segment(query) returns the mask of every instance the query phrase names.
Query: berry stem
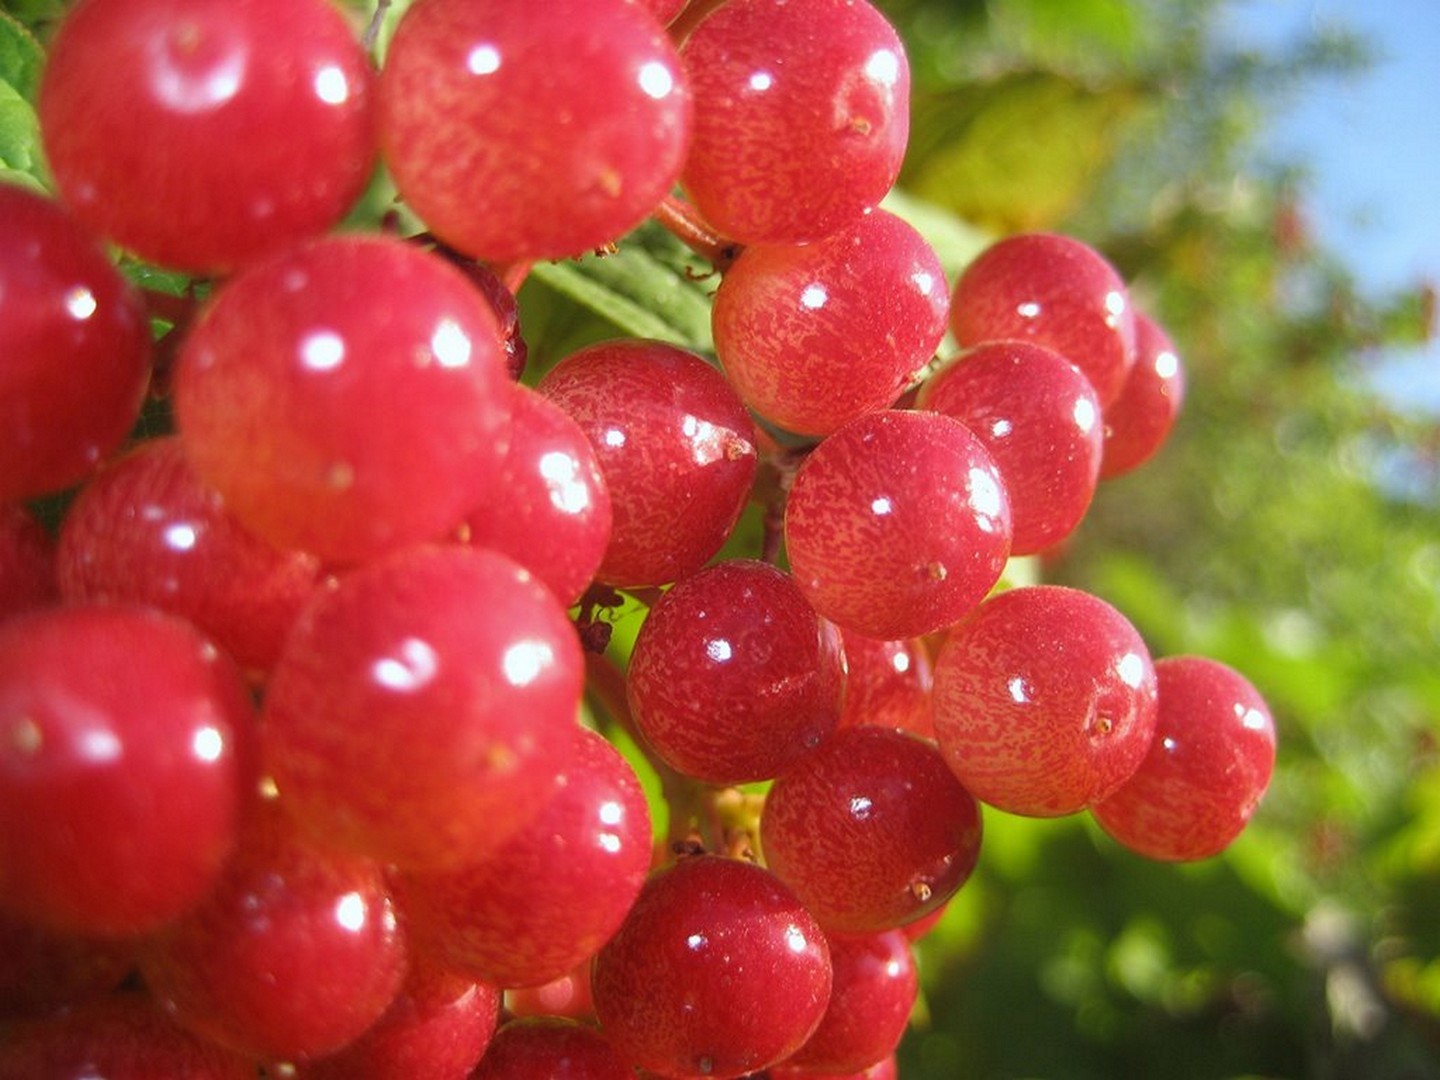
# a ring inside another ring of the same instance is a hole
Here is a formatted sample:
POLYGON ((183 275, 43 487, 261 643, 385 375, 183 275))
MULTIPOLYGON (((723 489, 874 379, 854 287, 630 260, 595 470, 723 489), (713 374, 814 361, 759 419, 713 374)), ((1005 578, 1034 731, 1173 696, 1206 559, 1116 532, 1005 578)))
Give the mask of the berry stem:
POLYGON ((693 30, 710 14, 724 4, 727 0, 691 0, 668 26, 667 31, 677 48, 683 44, 693 30))
POLYGON ((742 246, 722 236, 703 220, 690 204, 673 196, 665 197, 655 212, 655 220, 698 255, 710 262, 717 272, 723 274, 740 254, 742 246))

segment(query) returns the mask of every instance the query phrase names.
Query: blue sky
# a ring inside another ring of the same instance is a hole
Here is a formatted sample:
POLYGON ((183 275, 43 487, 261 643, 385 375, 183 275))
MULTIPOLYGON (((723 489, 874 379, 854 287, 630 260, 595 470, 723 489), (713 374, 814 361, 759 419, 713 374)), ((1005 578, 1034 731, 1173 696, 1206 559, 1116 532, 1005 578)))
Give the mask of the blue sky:
MULTIPOLYGON (((1227 26, 1238 42, 1272 45, 1291 41, 1320 26, 1345 26, 1364 35, 1379 53, 1375 67, 1358 78, 1320 82, 1276 119, 1264 145, 1282 158, 1291 150, 1313 170, 1307 209, 1313 226, 1327 246, 1344 253, 1364 284, 1377 291, 1427 280, 1440 286, 1440 96, 1435 90, 1440 59, 1440 0, 1386 0, 1384 4, 1336 0, 1242 0, 1234 5, 1227 26)), ((1388 392, 1403 401, 1440 412, 1440 345, 1438 341, 1427 349, 1389 359, 1377 381, 1388 392)))

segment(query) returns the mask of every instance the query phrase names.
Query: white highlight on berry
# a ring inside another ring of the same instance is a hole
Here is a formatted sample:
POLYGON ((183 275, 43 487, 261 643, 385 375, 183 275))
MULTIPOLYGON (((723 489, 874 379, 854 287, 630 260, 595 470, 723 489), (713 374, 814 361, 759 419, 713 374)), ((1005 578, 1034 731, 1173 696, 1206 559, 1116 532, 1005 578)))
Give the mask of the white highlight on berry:
POLYGON ((871 799, 865 796, 852 796, 850 800, 850 812, 852 817, 863 820, 869 817, 873 804, 871 799))
POLYGON ((681 429, 690 444, 692 460, 698 465, 704 466, 727 459, 727 429, 691 415, 686 415, 682 421, 681 429))
POLYGON ((79 740, 80 753, 83 759, 92 763, 106 763, 119 760, 123 755, 123 746, 118 737, 111 731, 102 729, 91 729, 82 733, 79 740))
POLYGON ((900 70, 900 59, 892 49, 879 49, 868 58, 864 67, 864 72, 868 78, 888 88, 893 88, 899 80, 900 70))
POLYGON ((993 438, 1003 438, 1009 435, 1013 430, 1013 424, 1007 419, 997 419, 991 426, 991 433, 993 438))
POLYGON ((933 274, 922 270, 912 274, 911 279, 920 294, 927 297, 935 291, 937 280, 933 274))
POLYGON ((606 447, 611 448, 623 448, 626 444, 626 437, 625 432, 621 429, 612 427, 605 430, 602 434, 601 440, 606 447))
POLYGON ((809 943, 804 931, 791 923, 784 931, 785 942, 789 950, 799 955, 807 950, 809 943))
POLYGON ((1000 487, 992 473, 982 468, 976 467, 971 469, 969 474, 970 504, 984 517, 979 524, 989 532, 998 526, 993 519, 998 518, 1004 504, 1004 498, 1000 487))
POLYGON ((460 368, 469 363, 472 353, 472 343, 468 335, 462 327, 452 319, 443 318, 437 325, 430 342, 432 352, 442 367, 449 369, 460 368))
POLYGON ((1145 669, 1146 665, 1144 659, 1136 653, 1130 651, 1116 661, 1115 669, 1122 682, 1133 689, 1138 689, 1144 680, 1145 669))
POLYGON ((1027 301, 1017 305, 1016 312, 1020 317, 1030 319, 1035 318, 1040 315, 1042 308, 1038 302, 1032 301, 1027 301))
POLYGON ((757 71, 750 76, 748 80, 748 84, 751 89, 757 92, 765 92, 774 86, 774 76, 769 71, 757 71))
POLYGON ((647 62, 640 67, 637 80, 642 91, 653 99, 662 100, 674 92, 675 84, 674 76, 668 67, 661 62, 652 60, 647 62))
POLYGON ((189 523, 176 523, 165 528, 162 535, 165 546, 172 551, 185 552, 192 551, 198 540, 197 530, 189 523))
POLYGON ((89 288, 77 285, 68 291, 65 297, 64 305, 70 316, 78 321, 83 321, 88 319, 94 314, 98 307, 97 301, 89 288))
POLYGON ((308 334, 300 344, 301 362, 306 369, 321 372, 333 370, 343 363, 346 353, 346 347, 343 338, 335 332, 326 330, 308 334))
POLYGON ((197 71, 175 59, 193 52, 193 44, 183 40, 188 28, 194 37, 193 29, 181 26, 174 32, 171 41, 157 40, 152 42, 151 89, 166 105, 180 113, 191 114, 206 112, 226 103, 235 96, 243 82, 246 71, 246 57, 243 51, 234 51, 197 71))
POLYGON ((693 933, 686 938, 686 947, 693 951, 697 951, 703 948, 708 944, 708 940, 704 934, 700 933, 693 933))
POLYGON ((733 651, 729 642, 724 639, 711 639, 706 642, 705 647, 706 654, 713 662, 722 663, 728 661, 733 657, 733 651))
POLYGON ((1266 731, 1269 725, 1263 713, 1240 702, 1235 702, 1234 707, 1234 712, 1244 728, 1253 731, 1266 731))
POLYGON ((487 75, 498 71, 501 65, 501 56, 498 49, 494 46, 489 44, 481 44, 472 49, 466 59, 467 70, 476 75, 487 75))
POLYGON ((407 637, 400 643, 396 654, 378 659, 372 666, 372 674, 378 684, 388 689, 403 693, 413 692, 424 687, 433 679, 439 668, 438 656, 432 646, 419 638, 407 637))
POLYGON ((1157 354, 1154 360, 1154 371, 1163 379, 1173 379, 1179 372, 1179 360, 1177 355, 1173 352, 1166 350, 1157 354))
POLYGON ((1116 289, 1106 294, 1104 305, 1107 314, 1106 325, 1113 328, 1118 325, 1121 318, 1125 313, 1127 306, 1126 298, 1124 294, 1116 289))
POLYGON ((891 514, 894 508, 892 501, 887 497, 881 496, 873 499, 870 507, 873 514, 877 516, 887 516, 891 514))
POLYGON ((828 300, 828 293, 824 286, 818 283, 811 283, 801 293, 800 302, 802 306, 809 310, 817 310, 823 307, 828 300))
POLYGON ((1016 676, 1007 681, 1007 688, 1013 701, 1018 704, 1027 704, 1030 700, 1030 689, 1026 681, 1021 677, 1016 676))
POLYGON ((367 920, 367 908, 364 898, 357 892, 349 892, 340 897, 335 906, 334 912, 336 922, 344 929, 353 933, 359 933, 364 927, 367 920))
POLYGON ((624 808, 620 803, 612 800, 601 804, 598 810, 598 816, 602 824, 613 827, 621 823, 624 817, 624 808))
POLYGON ((509 647, 502 658, 502 669, 506 679, 512 686, 523 687, 532 683, 555 662, 554 651, 548 642, 533 640, 523 640, 509 647))
POLYGON ((1094 430, 1099 418, 1093 401, 1085 397, 1081 397, 1075 401, 1072 415, 1077 425, 1082 432, 1087 434, 1094 430))
POLYGON ((224 738, 220 731, 212 725, 206 725, 195 732, 192 741, 191 748, 194 756, 204 762, 211 763, 218 761, 224 750, 224 738))
POLYGON ((538 464, 541 476, 546 483, 551 503, 557 510, 567 514, 578 514, 589 508, 591 502, 588 487, 580 480, 580 465, 573 456, 562 451, 550 451, 542 455, 538 464))
POLYGON ((326 65, 315 74, 313 85, 316 96, 323 102, 330 105, 342 105, 349 99, 350 89, 348 81, 343 70, 335 65, 326 65))

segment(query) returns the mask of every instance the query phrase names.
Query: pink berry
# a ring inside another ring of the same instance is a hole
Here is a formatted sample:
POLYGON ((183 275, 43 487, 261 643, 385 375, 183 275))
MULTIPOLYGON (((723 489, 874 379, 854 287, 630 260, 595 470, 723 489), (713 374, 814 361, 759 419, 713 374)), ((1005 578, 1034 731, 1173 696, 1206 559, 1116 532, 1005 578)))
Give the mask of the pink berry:
POLYGON ((959 343, 966 347, 998 339, 1023 340, 1050 347, 1077 366, 1091 382, 1102 407, 1116 400, 1135 361, 1134 312, 1125 283, 1116 270, 1094 249, 1072 237, 1043 233, 1011 235, 989 247, 971 262, 956 283, 951 300, 951 327, 959 343))
POLYGON ((1202 656, 1166 657, 1154 664, 1158 681, 1158 711, 1155 736, 1148 755, 1124 785, 1092 809, 1095 817, 1110 835, 1137 853, 1160 860, 1187 861, 1208 858, 1226 849, 1243 830, 1267 789, 1274 767, 1276 744, 1274 723, 1264 699, 1249 681, 1226 665, 1202 656))

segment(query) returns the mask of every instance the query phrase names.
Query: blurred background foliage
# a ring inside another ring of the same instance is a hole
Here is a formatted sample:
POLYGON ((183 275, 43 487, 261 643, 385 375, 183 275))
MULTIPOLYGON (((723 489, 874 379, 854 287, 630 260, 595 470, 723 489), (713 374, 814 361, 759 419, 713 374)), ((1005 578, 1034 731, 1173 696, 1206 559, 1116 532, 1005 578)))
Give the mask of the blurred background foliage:
POLYGON ((1266 117, 1319 81, 1362 71, 1373 58, 1363 39, 1322 31, 1282 54, 1239 50, 1218 35, 1222 0, 881 0, 908 44, 916 81, 912 142, 902 186, 994 234, 1035 228, 1071 232, 1100 247, 1132 282, 1137 300, 1169 329, 1187 364, 1190 391, 1174 437, 1158 457, 1132 475, 1106 483, 1074 540, 1047 559, 1045 577, 1100 593, 1133 619, 1157 655, 1202 652, 1243 669, 1272 702, 1281 738, 1277 774, 1256 821, 1226 856, 1193 867, 1148 864, 1123 852, 1085 820, 1024 821, 989 812, 982 865, 923 948, 925 1010, 901 1051, 906 1078, 1306 1077, 1371 1080, 1440 1076, 1440 422, 1382 399, 1366 378, 1383 351, 1423 343, 1434 328, 1434 293, 1427 283, 1376 298, 1306 224, 1304 163, 1266 159, 1266 117))

